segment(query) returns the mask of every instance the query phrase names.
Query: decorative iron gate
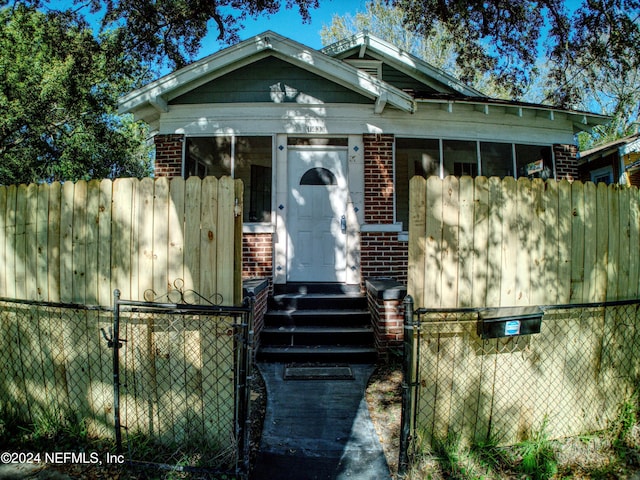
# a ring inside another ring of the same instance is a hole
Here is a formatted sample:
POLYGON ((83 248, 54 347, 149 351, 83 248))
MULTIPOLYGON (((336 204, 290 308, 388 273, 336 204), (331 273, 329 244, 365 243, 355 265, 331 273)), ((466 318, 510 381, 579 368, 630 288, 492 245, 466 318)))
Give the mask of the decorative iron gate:
POLYGON ((183 471, 198 471, 246 478, 249 469, 250 391, 248 384, 252 367, 253 347, 253 299, 246 299, 241 308, 198 303, 206 301, 193 292, 193 299, 187 299, 184 292, 177 290, 165 296, 172 303, 130 301, 121 299, 117 289, 114 293, 113 331, 111 337, 105 336, 113 350, 114 418, 117 447, 133 462, 140 462, 183 471))

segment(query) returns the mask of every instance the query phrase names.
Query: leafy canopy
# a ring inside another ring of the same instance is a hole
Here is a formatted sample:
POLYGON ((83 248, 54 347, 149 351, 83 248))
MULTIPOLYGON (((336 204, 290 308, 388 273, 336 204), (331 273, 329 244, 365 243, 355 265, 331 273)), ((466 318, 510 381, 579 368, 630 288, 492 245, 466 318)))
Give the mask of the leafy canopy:
POLYGON ((580 143, 585 148, 632 133, 640 113, 640 2, 615 0, 601 1, 586 0, 573 11, 568 10, 566 2, 551 0, 512 2, 505 1, 475 2, 448 0, 428 0, 420 2, 398 0, 391 4, 386 0, 371 0, 355 16, 333 17, 331 25, 323 27, 321 35, 325 45, 364 29, 416 55, 456 76, 489 96, 517 99, 603 113, 614 117, 610 125, 599 127, 591 134, 581 134, 580 143))
POLYGON ((118 40, 111 34, 97 39, 83 20, 71 12, 57 12, 43 13, 22 4, 0 9, 0 112, 0 184, 61 180, 72 180, 121 176, 143 176, 149 174, 150 160, 144 145, 146 134, 143 126, 135 123, 128 117, 118 117, 115 113, 118 95, 133 88, 133 79, 141 75, 139 63, 132 57, 120 53, 118 40))

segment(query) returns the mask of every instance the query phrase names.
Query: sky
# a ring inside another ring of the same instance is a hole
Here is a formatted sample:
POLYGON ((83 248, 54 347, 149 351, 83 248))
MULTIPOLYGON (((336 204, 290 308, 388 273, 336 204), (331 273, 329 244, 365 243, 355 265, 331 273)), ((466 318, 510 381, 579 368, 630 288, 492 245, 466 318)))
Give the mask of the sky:
MULTIPOLYGON (((244 22, 245 28, 240 31, 240 38, 244 40, 269 30, 315 49, 319 49, 323 47, 320 36, 320 32, 323 26, 331 24, 334 14, 342 16, 347 13, 354 16, 357 11, 364 11, 367 0, 320 0, 320 8, 310 11, 311 17, 311 23, 303 23, 297 7, 289 9, 282 7, 278 13, 269 17, 262 16, 255 20, 250 19, 244 22)), ((216 52, 225 46, 216 40, 217 32, 214 27, 203 42, 203 46, 198 57, 202 57, 216 52)))

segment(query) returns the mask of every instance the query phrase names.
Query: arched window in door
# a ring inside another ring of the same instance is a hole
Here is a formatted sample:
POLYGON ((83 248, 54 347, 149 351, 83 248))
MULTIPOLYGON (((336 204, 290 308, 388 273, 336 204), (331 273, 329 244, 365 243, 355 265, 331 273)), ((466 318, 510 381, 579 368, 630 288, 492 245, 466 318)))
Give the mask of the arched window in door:
POLYGON ((337 180, 334 174, 329 170, 325 168, 318 167, 312 168, 305 172, 300 181, 300 185, 337 185, 337 180))

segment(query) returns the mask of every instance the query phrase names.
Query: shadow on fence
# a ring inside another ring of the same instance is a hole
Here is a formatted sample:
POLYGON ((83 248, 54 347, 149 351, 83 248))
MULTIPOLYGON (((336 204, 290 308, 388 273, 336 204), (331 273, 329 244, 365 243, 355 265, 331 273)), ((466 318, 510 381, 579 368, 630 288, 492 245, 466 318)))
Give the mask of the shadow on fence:
POLYGON ((405 300, 404 389, 400 465, 406 468, 414 446, 411 441, 419 437, 429 444, 452 435, 467 443, 493 440, 506 446, 524 440, 543 427, 549 438, 560 438, 604 429, 617 417, 621 404, 635 394, 640 377, 640 300, 590 304, 542 306, 540 332, 528 335, 506 332, 494 339, 482 334, 482 309, 414 309, 411 296, 405 300))
POLYGON ((182 471, 199 470, 244 478, 249 468, 249 387, 253 342, 252 321, 253 303, 248 301, 241 307, 165 304, 116 300, 114 310, 90 306, 0 299, 0 368, 4 373, 0 378, 0 405, 4 413, 28 423, 35 423, 44 418, 76 418, 83 421, 91 436, 112 439, 131 461, 153 464, 180 465, 182 471))

